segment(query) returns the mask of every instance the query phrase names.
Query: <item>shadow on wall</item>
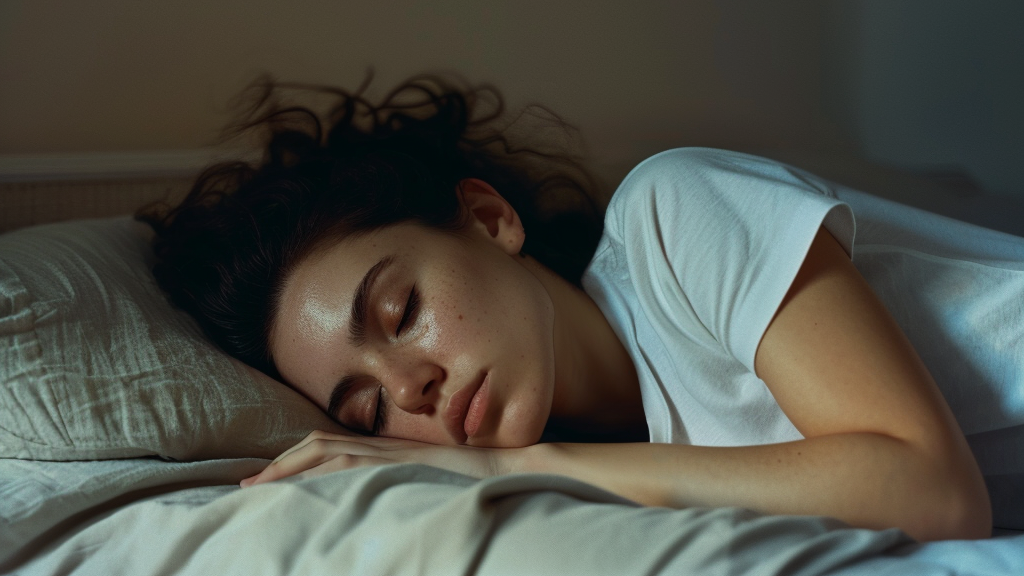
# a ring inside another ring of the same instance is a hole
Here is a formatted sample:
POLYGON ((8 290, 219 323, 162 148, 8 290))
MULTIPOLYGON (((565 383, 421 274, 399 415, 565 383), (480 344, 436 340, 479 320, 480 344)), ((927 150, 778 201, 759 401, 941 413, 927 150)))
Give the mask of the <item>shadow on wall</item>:
MULTIPOLYGON (((826 68, 823 72, 825 103, 833 117, 859 144, 861 154, 870 161, 910 170, 970 175, 983 193, 1024 200, 1024 171, 1019 170, 1024 153, 1024 71, 1024 3, 1017 0, 988 0, 984 2, 965 2, 954 0, 831 0, 826 23, 826 68)), ((1018 220, 1024 220, 1024 211, 1016 213, 1018 220)), ((969 185, 960 195, 970 196, 969 185)))
POLYGON ((587 0, 551 3, 540 0, 435 1, 396 0, 383 9, 377 4, 310 0, 295 4, 260 0, 143 4, 129 0, 104 0, 103 11, 88 3, 60 3, 55 0, 10 0, 0 3, 0 80, 0 147, 0 181, 16 181, 24 166, 4 172, 4 161, 25 164, 18 154, 66 155, 79 164, 94 165, 93 153, 111 156, 113 164, 134 166, 142 153, 168 157, 134 171, 132 177, 168 176, 161 169, 214 143, 229 114, 225 104, 252 77, 265 70, 283 79, 356 86, 370 64, 380 72, 372 88, 378 94, 414 72, 454 69, 475 82, 492 82, 502 89, 512 110, 530 102, 543 102, 581 129, 595 171, 612 189, 631 168, 651 154, 676 146, 717 146, 778 158, 855 188, 1004 230, 1015 223, 1024 235, 1024 173, 1015 167, 1024 151, 1024 42, 1024 1, 999 0, 971 3, 948 0, 688 0, 684 2, 587 0), (986 212, 988 221, 973 219, 972 212, 986 212))

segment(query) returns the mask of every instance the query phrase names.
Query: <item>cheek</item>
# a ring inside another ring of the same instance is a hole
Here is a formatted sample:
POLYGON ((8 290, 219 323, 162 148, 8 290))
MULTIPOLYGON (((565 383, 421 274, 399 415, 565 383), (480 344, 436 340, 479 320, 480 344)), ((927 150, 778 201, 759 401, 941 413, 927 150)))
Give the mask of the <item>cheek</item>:
POLYGON ((465 350, 465 343, 467 339, 464 335, 466 328, 466 323, 458 318, 465 316, 460 313, 444 299, 440 299, 437 303, 429 302, 424 307, 418 320, 420 333, 416 338, 416 347, 429 358, 442 364, 446 364, 465 350))
POLYGON ((505 256, 495 260, 490 254, 478 255, 475 262, 471 254, 438 269, 424 322, 423 347, 439 354, 453 364, 452 369, 465 360, 467 368, 480 369, 472 363, 513 362, 521 369, 531 366, 545 374, 552 371, 554 313, 547 292, 531 272, 514 260, 505 256))
POLYGON ((443 343, 445 339, 441 337, 449 331, 446 325, 450 322, 439 312, 444 312, 443 308, 444 304, 438 305, 428 302, 419 319, 423 332, 419 340, 419 344, 423 349, 434 352, 441 352, 443 343))
POLYGON ((501 299, 491 292, 490 286, 484 284, 475 278, 470 278, 463 275, 456 275, 455 270, 451 270, 449 275, 438 281, 421 318, 424 331, 420 344, 426 349, 440 353, 445 356, 462 354, 470 347, 475 347, 488 338, 488 332, 494 329, 494 310, 490 309, 501 299))

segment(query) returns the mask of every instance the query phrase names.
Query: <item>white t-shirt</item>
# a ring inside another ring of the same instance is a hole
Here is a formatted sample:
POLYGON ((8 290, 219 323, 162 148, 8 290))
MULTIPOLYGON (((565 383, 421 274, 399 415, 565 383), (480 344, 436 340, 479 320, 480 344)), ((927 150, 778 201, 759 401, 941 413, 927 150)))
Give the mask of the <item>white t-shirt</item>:
POLYGON ((608 319, 636 365, 652 442, 721 446, 770 444, 803 438, 754 372, 754 358, 759 342, 798 271, 819 227, 824 226, 840 243, 915 346, 951 406, 986 475, 1024 474, 1024 238, 986 229, 861 193, 769 159, 721 150, 692 148, 667 151, 645 160, 626 177, 610 201, 603 235, 582 284, 608 319))

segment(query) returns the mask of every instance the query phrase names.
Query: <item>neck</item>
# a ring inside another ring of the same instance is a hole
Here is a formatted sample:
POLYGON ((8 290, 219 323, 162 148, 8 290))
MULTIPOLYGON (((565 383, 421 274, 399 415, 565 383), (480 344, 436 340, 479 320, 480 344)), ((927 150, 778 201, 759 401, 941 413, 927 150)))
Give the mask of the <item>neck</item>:
POLYGON ((587 294, 528 256, 525 263, 546 288, 555 309, 554 338, 556 365, 556 380, 549 427, 559 431, 561 436, 595 440, 624 439, 631 440, 646 439, 647 429, 637 375, 632 360, 601 311, 587 294))

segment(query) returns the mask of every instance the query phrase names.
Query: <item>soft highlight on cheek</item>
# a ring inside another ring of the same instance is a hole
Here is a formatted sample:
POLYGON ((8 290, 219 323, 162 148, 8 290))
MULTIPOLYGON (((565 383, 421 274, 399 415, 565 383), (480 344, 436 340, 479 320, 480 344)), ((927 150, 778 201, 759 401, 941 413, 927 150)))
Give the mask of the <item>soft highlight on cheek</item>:
POLYGON ((439 335, 439 323, 436 314, 431 310, 422 310, 419 320, 422 324, 424 332, 421 337, 420 342, 421 347, 428 350, 437 350, 440 342, 439 335))

